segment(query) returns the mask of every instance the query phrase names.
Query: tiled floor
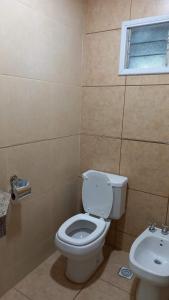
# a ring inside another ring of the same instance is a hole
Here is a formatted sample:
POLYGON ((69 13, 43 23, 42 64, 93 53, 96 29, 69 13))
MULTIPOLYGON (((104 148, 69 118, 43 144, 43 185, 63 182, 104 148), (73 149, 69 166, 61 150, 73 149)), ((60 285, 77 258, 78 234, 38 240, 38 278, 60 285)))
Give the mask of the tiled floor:
POLYGON ((117 275, 117 271, 119 270, 120 266, 128 264, 128 253, 121 251, 112 251, 106 261, 86 284, 74 284, 67 280, 64 275, 65 265, 65 259, 57 252, 50 257, 28 275, 12 289, 3 296, 0 300, 65 300, 74 300, 72 299, 81 300, 134 300, 134 292, 136 283, 136 279, 129 280, 122 278, 117 275))

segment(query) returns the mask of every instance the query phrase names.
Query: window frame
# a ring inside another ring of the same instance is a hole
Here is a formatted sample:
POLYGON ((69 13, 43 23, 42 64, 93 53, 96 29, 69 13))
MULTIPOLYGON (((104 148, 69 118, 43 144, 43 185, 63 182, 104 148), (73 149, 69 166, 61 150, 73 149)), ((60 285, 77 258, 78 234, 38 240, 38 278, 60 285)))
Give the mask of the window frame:
POLYGON ((162 74, 169 73, 169 66, 165 67, 144 68, 126 68, 125 65, 127 52, 128 40, 128 29, 131 28, 148 25, 164 23, 169 22, 169 15, 165 15, 163 16, 159 16, 144 18, 138 19, 122 22, 121 35, 120 55, 119 68, 119 75, 136 75, 140 74, 144 75, 149 74, 162 74))

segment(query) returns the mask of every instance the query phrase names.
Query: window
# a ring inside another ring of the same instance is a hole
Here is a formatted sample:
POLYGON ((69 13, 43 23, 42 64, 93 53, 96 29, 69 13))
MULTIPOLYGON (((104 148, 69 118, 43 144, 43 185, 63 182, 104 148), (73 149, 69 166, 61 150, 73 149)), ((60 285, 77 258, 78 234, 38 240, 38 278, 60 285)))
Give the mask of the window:
POLYGON ((169 73, 169 16, 163 16, 159 17, 155 17, 147 18, 124 22, 122 24, 121 44, 120 55, 120 59, 119 74, 122 75, 150 74, 165 73, 169 73))

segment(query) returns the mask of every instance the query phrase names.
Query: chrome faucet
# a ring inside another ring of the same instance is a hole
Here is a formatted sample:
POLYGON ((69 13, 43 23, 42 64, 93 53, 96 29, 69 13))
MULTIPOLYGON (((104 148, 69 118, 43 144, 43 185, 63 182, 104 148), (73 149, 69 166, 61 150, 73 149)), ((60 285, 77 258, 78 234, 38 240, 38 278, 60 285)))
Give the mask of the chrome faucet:
POLYGON ((164 235, 168 235, 169 233, 169 227, 166 225, 162 225, 161 233, 164 235))
POLYGON ((151 232, 155 232, 156 230, 156 223, 151 223, 149 226, 149 231, 151 232))

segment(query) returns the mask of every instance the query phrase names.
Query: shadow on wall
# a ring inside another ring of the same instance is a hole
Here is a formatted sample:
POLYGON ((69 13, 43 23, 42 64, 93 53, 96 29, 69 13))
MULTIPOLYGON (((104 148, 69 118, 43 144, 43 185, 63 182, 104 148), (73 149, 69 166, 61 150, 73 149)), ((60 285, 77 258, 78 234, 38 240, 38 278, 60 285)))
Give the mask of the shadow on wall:
POLYGON ((7 224, 7 233, 8 233, 6 237, 7 241, 12 239, 20 235, 22 231, 22 211, 21 204, 19 203, 16 205, 10 204, 10 205, 8 213, 7 224))

